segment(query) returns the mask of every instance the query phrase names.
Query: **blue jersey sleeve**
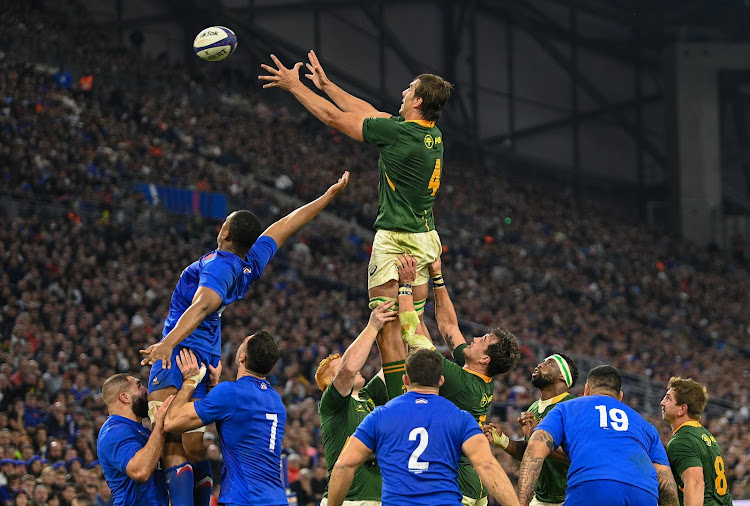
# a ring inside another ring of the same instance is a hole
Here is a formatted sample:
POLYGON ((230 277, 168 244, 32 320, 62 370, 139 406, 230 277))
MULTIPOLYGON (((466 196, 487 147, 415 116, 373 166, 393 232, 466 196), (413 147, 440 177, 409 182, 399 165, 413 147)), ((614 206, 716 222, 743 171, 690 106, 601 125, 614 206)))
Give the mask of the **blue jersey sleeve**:
POLYGON ((471 414, 464 410, 461 410, 462 432, 462 437, 461 444, 465 443, 468 439, 476 435, 483 435, 481 428, 471 414))
POLYGON ((658 430, 653 425, 649 423, 649 435, 651 439, 651 445, 647 452, 653 463, 668 466, 670 465, 665 449, 659 437, 658 430))
POLYGON ((234 285, 237 275, 231 263, 216 255, 213 259, 205 263, 200 272, 199 282, 199 286, 209 288, 217 293, 221 297, 222 302, 226 300, 230 289, 234 285))
POLYGON ((250 249, 247 256, 247 261, 253 263, 258 278, 260 276, 270 260, 278 250, 278 246, 273 238, 266 236, 261 236, 250 249))
POLYGON ((128 464, 138 451, 143 448, 133 432, 123 427, 112 427, 103 439, 99 441, 98 451, 100 458, 105 458, 111 465, 124 474, 127 474, 126 469, 128 464))
POLYGON ((237 406, 237 397, 234 392, 235 383, 227 381, 219 384, 215 387, 203 398, 195 402, 194 407, 198 416, 204 424, 209 424, 215 422, 224 420, 232 416, 236 410, 237 406))
POLYGON ((561 405, 558 405, 548 413, 534 430, 534 431, 543 430, 550 434, 557 446, 562 446, 564 439, 563 410, 561 405))
POLYGON ((381 407, 377 407, 374 411, 367 415, 354 432, 353 436, 359 440, 368 448, 373 451, 376 451, 377 441, 377 420, 381 407))

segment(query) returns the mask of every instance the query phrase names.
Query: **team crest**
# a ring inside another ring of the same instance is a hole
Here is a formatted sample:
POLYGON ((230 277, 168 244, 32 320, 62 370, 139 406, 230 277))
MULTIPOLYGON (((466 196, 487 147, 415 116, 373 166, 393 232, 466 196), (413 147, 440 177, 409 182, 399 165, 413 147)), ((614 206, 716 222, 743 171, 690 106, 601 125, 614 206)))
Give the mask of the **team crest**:
POLYGON ((266 383, 261 383, 260 385, 260 389, 263 390, 267 390, 268 387, 267 387, 266 383))
POLYGON ((251 274, 251 268, 247 267, 246 267, 243 269, 243 273, 247 275, 247 274, 251 274))
POLYGON ((154 377, 152 383, 154 385, 158 385, 159 383, 159 382, 158 378, 154 377))
POLYGON ((709 436, 705 434, 703 434, 702 433, 701 438, 708 447, 712 446, 711 438, 709 438, 709 436))
POLYGON ((427 149, 432 149, 434 145, 434 141, 433 137, 430 134, 426 134, 424 138, 424 143, 427 149))
POLYGON ((481 407, 485 407, 486 406, 492 402, 492 395, 483 394, 480 404, 481 407))

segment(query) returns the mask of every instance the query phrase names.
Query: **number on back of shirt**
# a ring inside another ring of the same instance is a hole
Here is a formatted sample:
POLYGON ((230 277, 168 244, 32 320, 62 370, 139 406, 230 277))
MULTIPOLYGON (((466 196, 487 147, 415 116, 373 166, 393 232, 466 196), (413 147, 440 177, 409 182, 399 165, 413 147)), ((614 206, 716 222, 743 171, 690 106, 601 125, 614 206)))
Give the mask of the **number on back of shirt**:
POLYGON ((617 431, 627 431, 629 426, 629 422, 627 414, 623 410, 616 408, 612 408, 607 413, 607 407, 603 405, 594 406, 599 411, 600 427, 603 428, 611 428, 617 431))
POLYGON ((275 451, 276 440, 275 442, 278 422, 278 415, 275 413, 266 413, 266 419, 272 421, 270 435, 269 451, 275 451))
POLYGON ((419 439, 418 445, 411 455, 408 462, 408 468, 409 472, 420 473, 429 469, 429 462, 419 461, 419 458, 425 450, 428 444, 429 438, 427 430, 423 427, 417 427, 412 430, 409 435, 409 440, 412 441, 419 439))

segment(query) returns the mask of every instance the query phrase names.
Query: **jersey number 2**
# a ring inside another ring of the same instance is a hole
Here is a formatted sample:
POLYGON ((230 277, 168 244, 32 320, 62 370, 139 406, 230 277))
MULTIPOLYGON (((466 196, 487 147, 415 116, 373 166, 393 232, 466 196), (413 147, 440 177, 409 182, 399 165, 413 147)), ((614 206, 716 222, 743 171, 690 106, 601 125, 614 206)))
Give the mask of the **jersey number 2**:
POLYGON ((408 470, 412 472, 421 473, 429 468, 429 462, 423 462, 419 461, 419 458, 425 450, 428 444, 429 436, 427 430, 423 427, 417 427, 412 430, 409 435, 409 440, 414 441, 419 437, 419 442, 416 449, 412 453, 408 462, 408 470))
POLYGON ((270 434, 270 438, 269 449, 270 451, 274 451, 276 442, 275 440, 276 436, 276 432, 278 423, 278 415, 275 413, 266 413, 266 419, 271 420, 272 422, 270 434))
POLYGON ((438 158, 435 162, 435 167, 428 185, 428 189, 432 190, 431 196, 435 196, 435 195, 438 190, 440 186, 441 166, 441 159, 438 158))

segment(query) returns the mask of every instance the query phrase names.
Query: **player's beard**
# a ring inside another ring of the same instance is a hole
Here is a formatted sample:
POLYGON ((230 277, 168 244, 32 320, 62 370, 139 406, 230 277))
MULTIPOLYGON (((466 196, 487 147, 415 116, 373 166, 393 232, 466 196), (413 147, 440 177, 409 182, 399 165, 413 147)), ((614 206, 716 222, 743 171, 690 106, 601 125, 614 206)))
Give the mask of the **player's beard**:
POLYGON ((531 383, 535 388, 541 389, 547 387, 553 383, 553 378, 540 375, 535 378, 532 378, 531 383))
POLYGON ((132 408, 134 414, 140 419, 148 417, 148 403, 147 394, 145 393, 140 397, 133 399, 132 408))

